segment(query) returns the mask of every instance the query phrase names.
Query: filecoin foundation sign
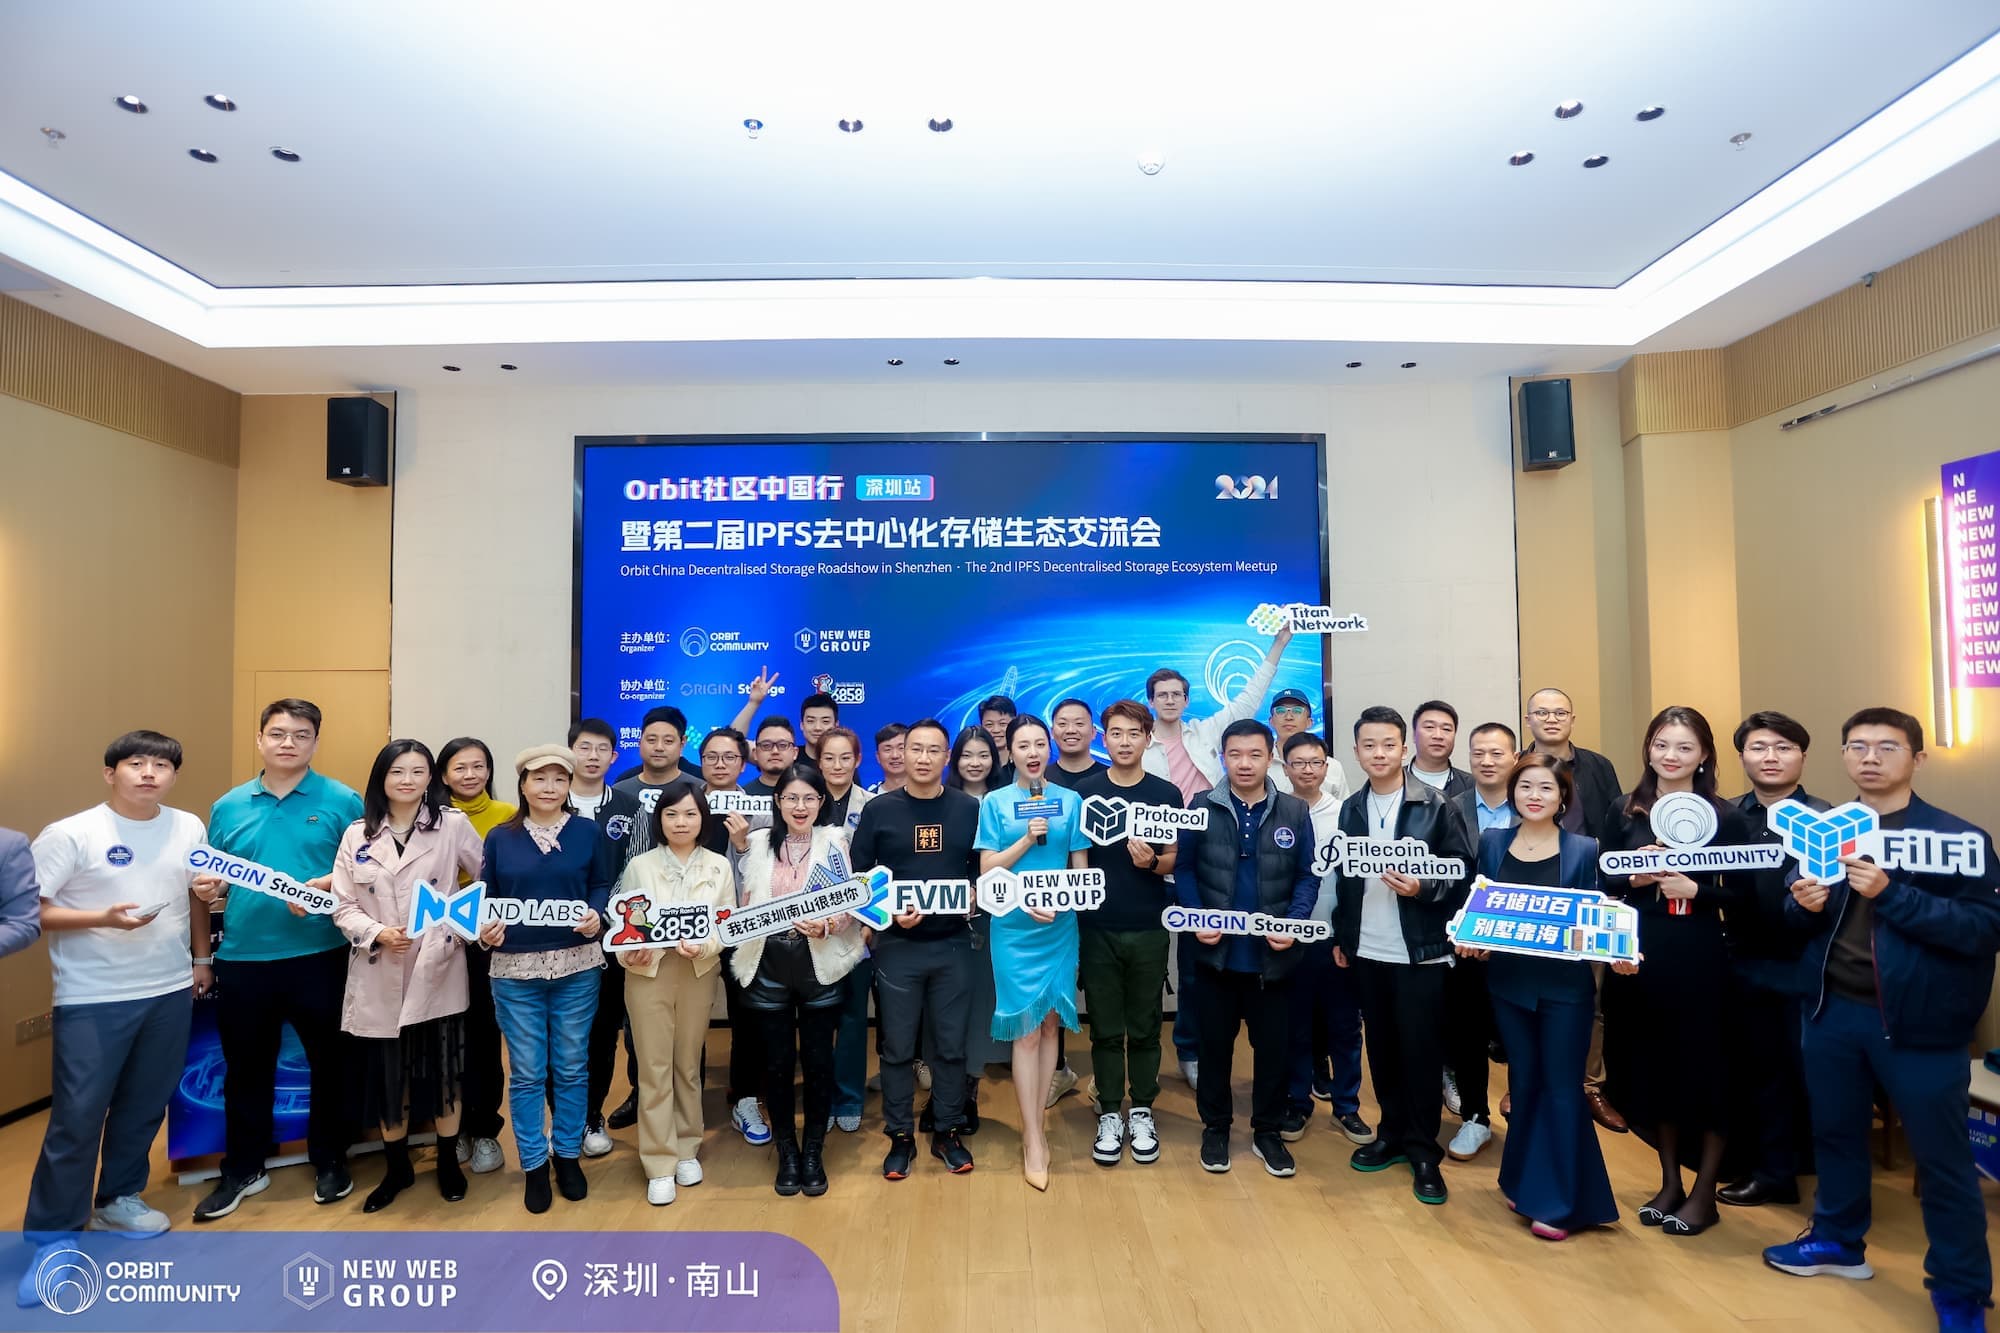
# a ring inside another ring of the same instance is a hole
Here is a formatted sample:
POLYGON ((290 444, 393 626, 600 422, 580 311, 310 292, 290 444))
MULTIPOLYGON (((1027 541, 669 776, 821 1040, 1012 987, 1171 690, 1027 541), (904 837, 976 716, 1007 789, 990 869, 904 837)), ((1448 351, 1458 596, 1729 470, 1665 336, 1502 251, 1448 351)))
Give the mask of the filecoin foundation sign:
POLYGON ((1951 683, 1954 688, 2000 688, 2000 451, 1949 463, 1942 468, 1943 530, 1942 534, 1951 683))

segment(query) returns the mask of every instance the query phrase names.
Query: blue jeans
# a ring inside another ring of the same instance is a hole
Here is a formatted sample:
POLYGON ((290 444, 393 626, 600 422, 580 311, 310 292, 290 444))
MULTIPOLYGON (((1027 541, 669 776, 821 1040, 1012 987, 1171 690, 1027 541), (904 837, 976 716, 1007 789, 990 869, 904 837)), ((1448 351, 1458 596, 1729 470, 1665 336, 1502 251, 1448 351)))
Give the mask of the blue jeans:
POLYGON ((494 977, 491 982, 497 1020, 507 1047, 510 1109, 518 1156, 525 1171, 545 1164, 552 1148, 556 1156, 579 1158, 585 1126, 588 1079, 588 1040, 601 982, 594 967, 554 981, 494 977), (555 1090, 552 1132, 545 1102, 549 1085, 555 1090))
POLYGON ((862 1115, 865 1091, 868 1048, 868 1014, 875 972, 875 959, 866 956, 849 973, 847 1001, 841 1013, 835 1039, 835 1115, 862 1115))
POLYGON ((1292 1000, 1287 1050, 1288 1102, 1303 1108, 1311 1108, 1312 1084, 1321 1057, 1330 1060, 1333 1089, 1331 1104, 1335 1116, 1358 1113, 1362 1062, 1362 1020, 1351 972, 1333 965, 1330 942, 1305 946, 1302 960, 1291 980, 1292 1000))
POLYGON ((1869 1148, 1873 1082, 1879 1081, 1902 1119, 1915 1164, 1928 1249, 1925 1258, 1926 1286, 1981 1303, 1989 1300, 1992 1282, 1985 1207, 1968 1137, 1969 1063, 1965 1047, 1924 1049, 1895 1046, 1886 1036, 1880 1012, 1873 1006, 1829 995, 1820 1017, 1804 1022, 1802 1052, 1811 1112, 1818 1178, 1812 1228, 1817 1236, 1860 1247, 1871 1223, 1871 1164, 1869 1148))

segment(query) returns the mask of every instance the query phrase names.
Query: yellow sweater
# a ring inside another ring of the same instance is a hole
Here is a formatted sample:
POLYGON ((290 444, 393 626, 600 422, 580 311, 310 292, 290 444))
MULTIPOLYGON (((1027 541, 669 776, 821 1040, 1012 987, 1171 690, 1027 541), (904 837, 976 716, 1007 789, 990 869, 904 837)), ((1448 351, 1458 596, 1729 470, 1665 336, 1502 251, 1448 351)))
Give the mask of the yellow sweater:
MULTIPOLYGON (((469 801, 454 795, 450 799, 453 807, 467 815, 482 841, 492 829, 512 818, 516 812, 515 805, 495 800, 482 792, 473 800, 469 801)), ((461 873, 459 883, 461 887, 472 882, 472 876, 461 873)))

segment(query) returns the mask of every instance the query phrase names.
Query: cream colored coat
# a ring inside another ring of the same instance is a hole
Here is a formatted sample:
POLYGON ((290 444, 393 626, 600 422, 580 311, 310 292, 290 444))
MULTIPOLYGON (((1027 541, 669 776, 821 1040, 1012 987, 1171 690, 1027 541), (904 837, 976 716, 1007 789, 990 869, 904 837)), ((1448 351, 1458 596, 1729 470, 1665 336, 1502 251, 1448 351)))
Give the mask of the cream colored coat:
MULTIPOLYGON (((644 890, 655 907, 704 902, 718 910, 736 906, 734 871, 725 857, 697 846, 684 870, 669 849, 661 845, 632 858, 621 876, 613 896, 637 889, 644 890)), ((711 932, 691 964, 696 977, 707 976, 715 968, 722 948, 719 939, 711 932)), ((672 945, 652 950, 654 957, 643 966, 634 962, 634 952, 620 952, 613 955, 624 968, 648 977, 656 977, 662 956, 672 945)))
MULTIPOLYGON (((815 975, 822 984, 833 984, 854 968, 864 954, 860 924, 844 914, 839 918, 842 927, 823 938, 807 938, 815 975)), ((766 828, 751 834, 748 850, 738 859, 742 877, 741 905, 746 907, 770 900, 772 879, 776 863, 766 828)), ((755 977, 765 942, 762 936, 735 947, 731 966, 738 983, 748 986, 755 977)), ((812 849, 809 867, 824 862, 828 848, 837 844, 845 855, 848 846, 843 832, 827 827, 815 827, 812 832, 812 849)))
POLYGON ((364 1038, 395 1038, 402 1028, 466 1010, 470 1006, 464 943, 442 924, 427 930, 401 955, 373 947, 377 935, 387 927, 406 929, 417 882, 423 879, 447 894, 456 888, 461 871, 477 878, 482 868, 483 842, 466 814, 447 807, 435 828, 414 828, 401 854, 386 829, 370 840, 360 820, 350 825, 341 839, 332 874, 332 890, 337 900, 332 921, 352 945, 342 1013, 342 1030, 364 1038))

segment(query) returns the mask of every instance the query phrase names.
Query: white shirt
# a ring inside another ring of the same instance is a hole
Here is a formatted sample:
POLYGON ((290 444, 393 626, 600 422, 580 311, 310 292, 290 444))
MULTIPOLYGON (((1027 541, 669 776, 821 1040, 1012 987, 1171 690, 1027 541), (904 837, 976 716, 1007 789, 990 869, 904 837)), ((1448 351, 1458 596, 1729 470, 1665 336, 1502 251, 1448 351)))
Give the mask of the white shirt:
POLYGON ((1451 778, 1451 770, 1449 766, 1441 772, 1433 773, 1422 769, 1412 764, 1408 770, 1410 774, 1434 789, 1443 791, 1451 778))
MULTIPOLYGON (((1182 717, 1180 737, 1189 758, 1199 773, 1212 784, 1221 780, 1219 749, 1222 732, 1234 721, 1254 717, 1276 674, 1278 658, 1267 656, 1244 684, 1243 689, 1216 714, 1199 720, 1182 717)), ((1156 730, 1141 758, 1145 772, 1172 781, 1163 736, 1156 730)))
POLYGON ((581 818, 595 821, 597 812, 610 797, 611 789, 607 784, 595 797, 581 796, 572 789, 569 799, 570 805, 581 818))
POLYGON ((101 928, 47 932, 57 1006, 150 999, 192 987, 188 853, 207 839, 203 823, 192 813, 164 807, 151 821, 129 821, 102 804, 47 826, 31 845, 42 899, 58 907, 97 912, 122 903, 135 903, 134 917, 158 910, 149 923, 130 931, 101 928))
POLYGON ((1336 897, 1335 890, 1337 875, 1330 870, 1332 839, 1338 832, 1338 817, 1344 794, 1336 794, 1323 787, 1319 799, 1310 808, 1315 850, 1314 870, 1320 877, 1320 887, 1309 919, 1331 924, 1336 897))
MULTIPOLYGON (((1378 962, 1408 964, 1410 959, 1401 924, 1397 894, 1380 877, 1369 877, 1365 882, 1358 948, 1358 956, 1378 962)), ((1400 788, 1387 796, 1370 790, 1364 794, 1370 837, 1377 839, 1394 838, 1399 811, 1404 798, 1400 788)))
MULTIPOLYGON (((1322 795, 1331 795, 1337 804, 1351 793, 1344 769, 1339 761, 1329 756, 1322 785, 1322 795)), ((1296 794, 1292 783, 1283 765, 1283 743, 1280 739, 1269 772, 1269 776, 1278 789, 1289 794, 1296 794)), ((1325 845, 1322 838, 1320 844, 1325 845)))

